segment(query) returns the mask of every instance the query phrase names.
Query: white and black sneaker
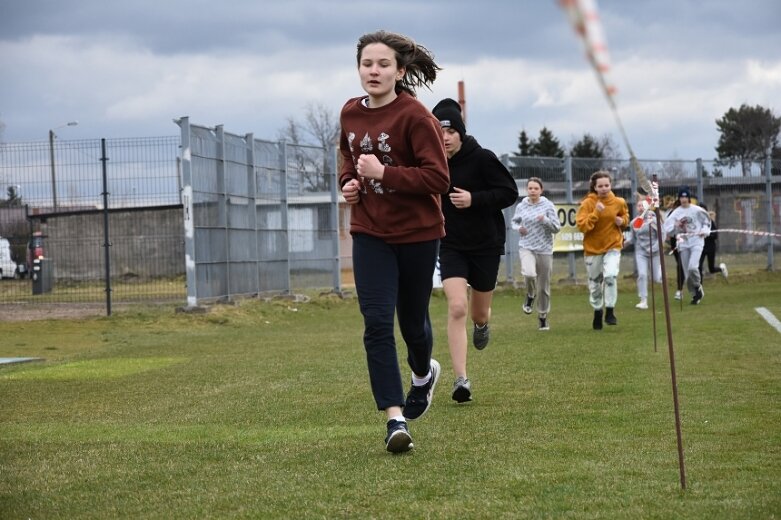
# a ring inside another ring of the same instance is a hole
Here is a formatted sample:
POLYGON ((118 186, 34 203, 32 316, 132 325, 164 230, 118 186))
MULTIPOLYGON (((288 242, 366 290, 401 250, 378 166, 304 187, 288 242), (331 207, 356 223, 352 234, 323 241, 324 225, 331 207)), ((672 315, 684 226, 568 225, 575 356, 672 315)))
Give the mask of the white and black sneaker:
POLYGON ((385 440, 386 450, 392 453, 401 453, 406 452, 414 447, 411 436, 408 430, 407 423, 402 421, 392 419, 387 422, 387 434, 385 440))
POLYGON ((719 266, 721 273, 725 279, 728 278, 728 269, 725 263, 723 263, 723 262, 719 264, 719 266))
POLYGON ((701 284, 696 291, 691 301, 692 306, 693 305, 699 305, 704 295, 704 290, 701 284))
POLYGON ((539 320, 539 325, 538 330, 541 331, 546 331, 550 330, 549 323, 548 325, 547 317, 540 317, 539 320))
POLYGON ((468 378, 463 377, 459 376, 453 384, 452 399, 458 403, 468 402, 472 400, 471 384, 468 378))
POLYGON ((532 306, 534 302, 534 297, 530 296, 527 295, 524 305, 522 307, 523 312, 526 314, 531 314, 533 310, 532 306))
POLYGON ((412 385, 407 395, 403 412, 403 416, 409 420, 417 419, 427 412, 431 405, 434 390, 439 378, 441 369, 439 364, 436 360, 432 358, 430 367, 431 375, 429 382, 423 385, 419 386, 412 385))

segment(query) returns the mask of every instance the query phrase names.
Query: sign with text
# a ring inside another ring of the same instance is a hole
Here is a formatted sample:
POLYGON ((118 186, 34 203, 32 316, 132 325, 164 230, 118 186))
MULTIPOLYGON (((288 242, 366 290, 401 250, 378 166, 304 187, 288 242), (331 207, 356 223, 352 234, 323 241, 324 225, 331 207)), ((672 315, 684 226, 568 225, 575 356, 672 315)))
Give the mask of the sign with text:
POLYGON ((560 231, 554 235, 554 240, 553 249, 554 253, 581 251, 583 250, 582 242, 583 238, 583 233, 576 227, 576 215, 580 204, 556 204, 557 213, 561 227, 560 231))

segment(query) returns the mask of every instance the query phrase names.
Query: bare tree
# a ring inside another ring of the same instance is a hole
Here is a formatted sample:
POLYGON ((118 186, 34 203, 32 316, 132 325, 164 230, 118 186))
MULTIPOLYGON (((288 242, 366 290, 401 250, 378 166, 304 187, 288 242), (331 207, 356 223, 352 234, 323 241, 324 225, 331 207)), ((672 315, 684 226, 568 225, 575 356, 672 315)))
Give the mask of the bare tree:
POLYGON ((340 130, 337 114, 321 103, 310 103, 305 106, 303 123, 292 117, 287 118, 287 125, 280 133, 280 138, 292 146, 289 157, 289 165, 298 172, 300 190, 312 192, 328 191, 328 173, 332 173, 335 168, 333 152, 340 130))

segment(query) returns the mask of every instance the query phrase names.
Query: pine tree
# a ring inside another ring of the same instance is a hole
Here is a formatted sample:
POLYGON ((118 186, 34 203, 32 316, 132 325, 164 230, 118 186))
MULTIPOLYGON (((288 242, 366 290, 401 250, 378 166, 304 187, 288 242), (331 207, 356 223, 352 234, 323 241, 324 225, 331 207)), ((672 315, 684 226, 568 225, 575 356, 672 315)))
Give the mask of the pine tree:
POLYGON ((532 140, 530 140, 525 130, 522 130, 519 135, 518 152, 513 152, 513 155, 517 157, 526 156, 532 155, 531 151, 536 143, 532 140))
POLYGON ((564 151, 560 145, 559 141, 547 127, 543 127, 540 131, 538 140, 533 145, 531 148, 531 155, 543 157, 564 157, 564 151))
POLYGON ((585 133, 582 138, 571 147, 570 155, 574 158, 595 158, 599 159, 604 157, 604 146, 600 143, 593 136, 588 133, 585 133))

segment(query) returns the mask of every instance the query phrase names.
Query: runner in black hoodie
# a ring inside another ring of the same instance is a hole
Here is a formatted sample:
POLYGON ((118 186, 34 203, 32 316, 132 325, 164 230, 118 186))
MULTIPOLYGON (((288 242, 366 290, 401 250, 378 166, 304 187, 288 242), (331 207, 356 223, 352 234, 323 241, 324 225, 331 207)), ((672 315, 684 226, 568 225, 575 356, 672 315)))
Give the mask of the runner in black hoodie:
POLYGON ((455 100, 447 98, 438 103, 432 111, 442 127, 450 174, 450 189, 442 201, 446 235, 441 241, 439 260, 443 287, 448 303, 448 339, 453 369, 456 377, 451 398, 460 403, 472 400, 471 384, 466 373, 467 342, 466 319, 468 311, 473 322, 473 343, 478 350, 485 348, 489 341, 489 324, 492 298, 497 279, 500 258, 505 252, 505 221, 501 210, 514 204, 518 197, 517 185, 507 169, 490 150, 482 148, 472 136, 467 135, 459 105, 455 100), (469 300, 467 283, 471 288, 471 310, 469 300))

